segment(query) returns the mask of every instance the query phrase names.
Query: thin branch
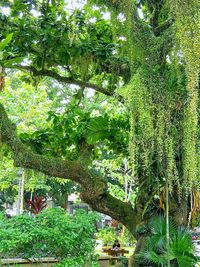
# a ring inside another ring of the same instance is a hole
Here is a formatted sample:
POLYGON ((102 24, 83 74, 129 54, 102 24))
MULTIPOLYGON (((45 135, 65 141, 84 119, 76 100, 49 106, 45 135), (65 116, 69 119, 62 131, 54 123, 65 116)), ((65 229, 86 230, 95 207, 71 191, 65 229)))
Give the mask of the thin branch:
POLYGON ((32 72, 34 76, 47 76, 53 78, 58 81, 64 83, 77 85, 81 87, 90 88, 96 91, 106 95, 109 96, 114 96, 115 92, 111 91, 109 91, 106 89, 98 85, 80 80, 75 79, 72 77, 66 77, 59 74, 54 71, 50 70, 37 70, 35 67, 31 66, 13 65, 12 68, 21 69, 19 70, 24 70, 32 72))

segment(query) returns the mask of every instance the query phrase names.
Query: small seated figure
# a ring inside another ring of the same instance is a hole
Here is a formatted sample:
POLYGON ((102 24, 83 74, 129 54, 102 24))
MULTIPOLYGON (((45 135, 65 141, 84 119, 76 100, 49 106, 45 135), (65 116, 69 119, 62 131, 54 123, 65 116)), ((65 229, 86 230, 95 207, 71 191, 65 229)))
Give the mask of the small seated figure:
POLYGON ((113 246, 112 245, 112 250, 120 250, 120 244, 118 240, 115 240, 113 246))

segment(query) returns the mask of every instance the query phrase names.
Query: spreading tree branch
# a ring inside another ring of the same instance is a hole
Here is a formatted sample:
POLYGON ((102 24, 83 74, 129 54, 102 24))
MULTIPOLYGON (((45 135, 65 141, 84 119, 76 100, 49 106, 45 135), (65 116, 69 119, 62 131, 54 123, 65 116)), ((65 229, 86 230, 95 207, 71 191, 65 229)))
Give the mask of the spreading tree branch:
POLYGON ((135 213, 130 203, 122 202, 122 201, 110 195, 107 189, 107 183, 105 179, 95 172, 91 170, 86 166, 84 166, 83 161, 69 161, 56 158, 52 158, 33 152, 30 147, 22 143, 22 142, 17 135, 16 127, 9 119, 3 105, 0 104, 0 141, 8 146, 13 153, 13 155, 15 166, 32 169, 43 173, 52 177, 58 177, 66 179, 69 179, 78 183, 82 186, 81 198, 86 202, 94 209, 100 212, 104 213, 121 222, 129 228, 134 234, 134 232, 136 226, 135 213))

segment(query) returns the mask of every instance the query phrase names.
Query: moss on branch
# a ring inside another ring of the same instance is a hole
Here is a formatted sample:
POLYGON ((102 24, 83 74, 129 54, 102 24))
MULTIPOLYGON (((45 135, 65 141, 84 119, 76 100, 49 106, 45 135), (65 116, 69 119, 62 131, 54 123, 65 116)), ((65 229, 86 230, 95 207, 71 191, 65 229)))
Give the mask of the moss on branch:
POLYGON ((17 135, 16 127, 9 119, 3 106, 0 103, 0 141, 8 145, 12 151, 14 160, 16 166, 26 168, 33 169, 42 172, 47 175, 72 180, 78 183, 82 186, 82 193, 81 195, 84 201, 88 203, 94 209, 100 212, 107 214, 125 224, 133 233, 135 228, 134 219, 134 213, 130 204, 121 201, 111 196, 107 191, 107 183, 105 179, 86 167, 81 163, 77 161, 69 161, 56 158, 50 158, 36 153, 31 150, 31 148, 21 142, 17 135))

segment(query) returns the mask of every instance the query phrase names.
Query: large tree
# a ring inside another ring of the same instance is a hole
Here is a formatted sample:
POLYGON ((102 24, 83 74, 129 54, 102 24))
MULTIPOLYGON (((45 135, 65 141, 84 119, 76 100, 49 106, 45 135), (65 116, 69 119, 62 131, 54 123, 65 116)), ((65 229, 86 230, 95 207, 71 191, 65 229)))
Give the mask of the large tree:
MULTIPOLYGON (((123 123, 110 119, 109 115, 99 118, 78 120, 88 131, 81 130, 80 138, 76 138, 77 157, 70 158, 68 153, 65 153, 66 147, 73 144, 68 140, 70 131, 70 122, 61 135, 67 144, 60 149, 60 153, 46 153, 47 149, 35 149, 23 139, 18 136, 16 127, 8 117, 4 107, 0 105, 0 124, 1 142, 5 143, 12 150, 14 161, 16 166, 37 170, 51 176, 70 179, 80 184, 82 188, 81 198, 93 208, 120 221, 137 237, 136 228, 145 223, 159 210, 165 211, 164 202, 167 187, 170 192, 170 211, 177 223, 187 223, 189 211, 188 201, 190 193, 199 185, 199 163, 198 98, 200 55, 200 12, 198 0, 185 1, 155 0, 108 0, 88 1, 74 9, 64 1, 5 1, 1 3, 0 28, 2 42, 1 61, 2 68, 15 69, 30 73, 33 80, 37 81, 45 77, 51 78, 51 87, 53 84, 52 79, 64 85, 68 85, 68 91, 74 92, 73 103, 64 120, 60 120, 61 125, 67 120, 67 115, 71 116, 72 106, 80 106, 89 89, 95 92, 92 99, 97 101, 97 95, 102 101, 113 97, 115 105, 126 105, 128 120, 124 116, 123 123), (93 168, 91 162, 98 142, 111 147, 114 152, 127 154, 127 139, 123 134, 129 127, 124 127, 124 123, 130 125, 129 152, 132 169, 132 181, 137 193, 134 206, 111 195, 108 189, 109 179, 93 168)), ((51 129, 51 140, 57 137, 56 126, 51 129)), ((60 119, 56 116, 55 123, 60 119)), ((2 70, 2 76, 6 74, 2 70)))

